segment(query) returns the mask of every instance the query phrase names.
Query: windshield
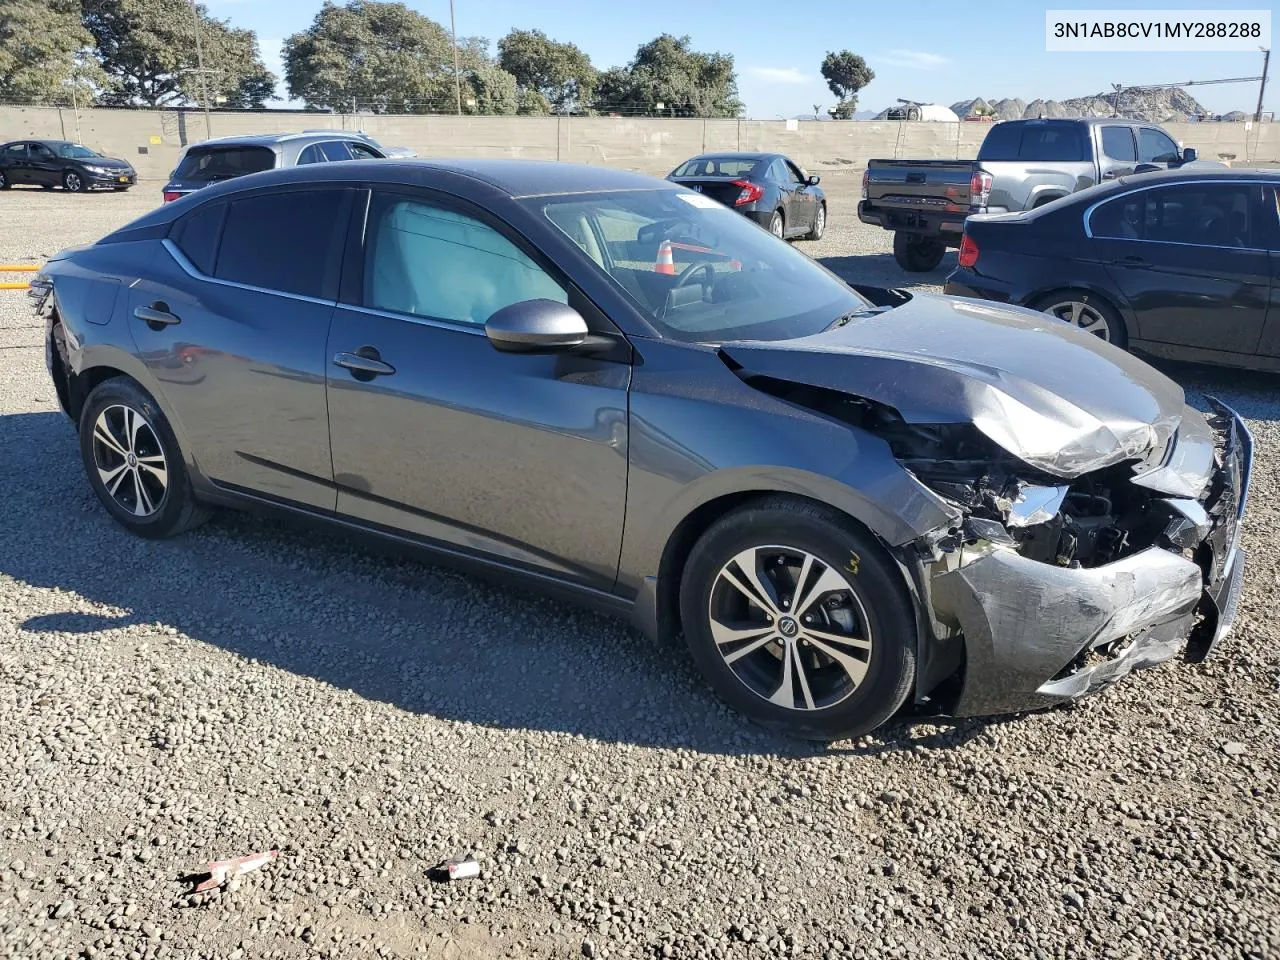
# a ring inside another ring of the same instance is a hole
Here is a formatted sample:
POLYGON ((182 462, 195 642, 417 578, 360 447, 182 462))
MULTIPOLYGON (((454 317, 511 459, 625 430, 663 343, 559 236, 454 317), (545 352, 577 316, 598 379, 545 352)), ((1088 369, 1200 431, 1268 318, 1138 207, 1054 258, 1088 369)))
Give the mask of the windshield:
POLYGON ((749 176, 759 161, 757 158, 709 157, 707 158, 697 158, 687 161, 675 170, 671 175, 677 177, 718 177, 733 178, 749 176))
POLYGON ((100 157, 101 155, 86 147, 78 144, 64 143, 59 146, 56 151, 57 155, 64 158, 85 159, 100 157))
POLYGON ((272 169, 275 165, 275 154, 270 148, 259 146, 235 146, 229 147, 194 148, 189 151, 175 173, 175 179, 202 182, 209 182, 228 179, 251 173, 272 169))
POLYGON ((780 340, 816 334, 848 314, 868 307, 870 303, 806 256, 737 213, 702 195, 687 191, 665 190, 542 198, 528 202, 541 206, 543 214, 572 240, 629 295, 664 336, 683 341, 717 343, 735 339, 780 340))

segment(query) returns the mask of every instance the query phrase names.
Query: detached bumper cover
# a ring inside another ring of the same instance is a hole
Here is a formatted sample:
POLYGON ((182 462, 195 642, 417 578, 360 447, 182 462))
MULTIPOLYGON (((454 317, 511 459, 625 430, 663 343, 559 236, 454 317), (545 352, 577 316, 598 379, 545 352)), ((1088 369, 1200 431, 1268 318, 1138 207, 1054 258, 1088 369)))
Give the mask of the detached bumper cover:
POLYGON ((1223 445, 1203 505, 1213 525, 1192 559, 1155 546, 1105 566, 1079 569, 1060 568, 1031 560, 1011 550, 996 550, 931 580, 932 602, 938 620, 958 626, 964 637, 966 654, 965 682, 953 713, 964 716, 1036 709, 1100 690, 1131 672, 1169 660, 1185 647, 1189 661, 1207 657, 1232 628, 1242 586, 1245 555, 1239 543, 1252 466, 1253 442, 1244 422, 1226 406, 1211 400, 1223 445))

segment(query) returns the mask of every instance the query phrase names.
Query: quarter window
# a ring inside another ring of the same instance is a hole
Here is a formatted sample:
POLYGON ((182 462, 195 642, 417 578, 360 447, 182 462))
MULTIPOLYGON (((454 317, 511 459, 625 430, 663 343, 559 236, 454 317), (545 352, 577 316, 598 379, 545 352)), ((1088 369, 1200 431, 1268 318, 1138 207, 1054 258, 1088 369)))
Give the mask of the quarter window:
POLYGON ((1176 185, 1129 194, 1108 202, 1094 211, 1090 223, 1094 237, 1112 238, 1230 248, 1258 247, 1252 211, 1252 198, 1258 188, 1247 184, 1212 183, 1176 185))
POLYGON ((382 159, 382 156, 370 147, 366 145, 356 142, 348 142, 348 146, 355 159, 359 160, 364 159, 382 159))
POLYGON ((447 208, 427 202, 388 195, 376 195, 370 212, 369 243, 364 274, 364 302, 367 307, 481 326, 500 308, 531 299, 550 299, 566 304, 569 298, 564 288, 507 238, 483 222, 447 208))
POLYGON ((1103 126, 1101 131, 1103 153, 1112 160, 1124 162, 1135 162, 1137 158, 1132 131, 1128 126, 1103 126))
POLYGON ((214 274, 217 278, 282 292, 327 299, 325 279, 333 276, 345 235, 345 225, 341 217, 347 192, 339 190, 308 190, 254 196, 232 202, 227 213, 214 274))
POLYGON ((186 215, 178 222, 173 236, 174 242, 197 270, 206 275, 213 275, 219 236, 226 211, 226 203, 207 203, 186 215))
POLYGON ((5 157, 26 157, 27 153, 27 149, 26 144, 18 143, 20 144, 11 144, 6 147, 4 153, 5 157))

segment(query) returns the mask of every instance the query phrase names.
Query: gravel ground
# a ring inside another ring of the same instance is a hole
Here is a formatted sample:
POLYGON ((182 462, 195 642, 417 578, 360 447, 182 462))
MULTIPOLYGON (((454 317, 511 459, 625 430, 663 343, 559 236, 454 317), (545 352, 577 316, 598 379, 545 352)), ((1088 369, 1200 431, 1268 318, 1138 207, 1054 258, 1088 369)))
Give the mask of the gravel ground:
MULTIPOLYGON (((376 556, 318 534, 227 514, 180 540, 154 544, 130 537, 107 519, 82 476, 73 429, 57 411, 36 328, 21 293, 0 293, 0 486, 0 761, 10 772, 0 780, 0 957, 639 957, 1256 958, 1280 956, 1280 819, 1277 815, 1279 630, 1272 608, 1280 572, 1272 535, 1280 528, 1280 406, 1274 378, 1169 366, 1194 399, 1210 390, 1248 416, 1259 447, 1246 543, 1252 552, 1238 630, 1209 664, 1160 666, 1074 708, 988 722, 897 722, 879 735, 822 749, 780 740, 745 724, 713 700, 682 654, 650 647, 622 623, 414 562, 376 556), (275 846, 282 857, 225 892, 189 897, 181 878, 206 862, 275 846), (429 873, 439 859, 466 850, 482 861, 481 878, 440 884, 429 873)), ((0 263, 35 257, 97 236, 156 202, 149 184, 128 195, 76 197, 16 190, 2 197, 11 225, 0 237, 0 263)), ((828 238, 802 247, 850 278, 901 285, 885 233, 855 223, 852 188, 837 183, 828 238)), ((920 283, 938 284, 952 260, 920 283)))

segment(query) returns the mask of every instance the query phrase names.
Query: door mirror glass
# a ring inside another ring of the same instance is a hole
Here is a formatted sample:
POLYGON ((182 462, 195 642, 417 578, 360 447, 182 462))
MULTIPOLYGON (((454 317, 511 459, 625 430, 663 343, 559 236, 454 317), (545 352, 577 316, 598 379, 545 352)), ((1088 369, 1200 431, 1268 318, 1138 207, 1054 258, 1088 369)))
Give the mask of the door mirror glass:
POLYGON ((820 176, 814 175, 810 175, 807 179, 807 184, 811 186, 817 186, 821 180, 820 176))
POLYGON ((1192 147, 1185 147, 1181 153, 1181 159, 1183 163, 1191 163, 1197 161, 1198 157, 1198 152, 1196 148, 1192 147))
POLYGON ((564 303, 545 299, 532 299, 505 306, 494 313, 485 324, 486 335, 496 349, 506 352, 537 352, 570 349, 585 342, 590 332, 581 313, 564 303))

